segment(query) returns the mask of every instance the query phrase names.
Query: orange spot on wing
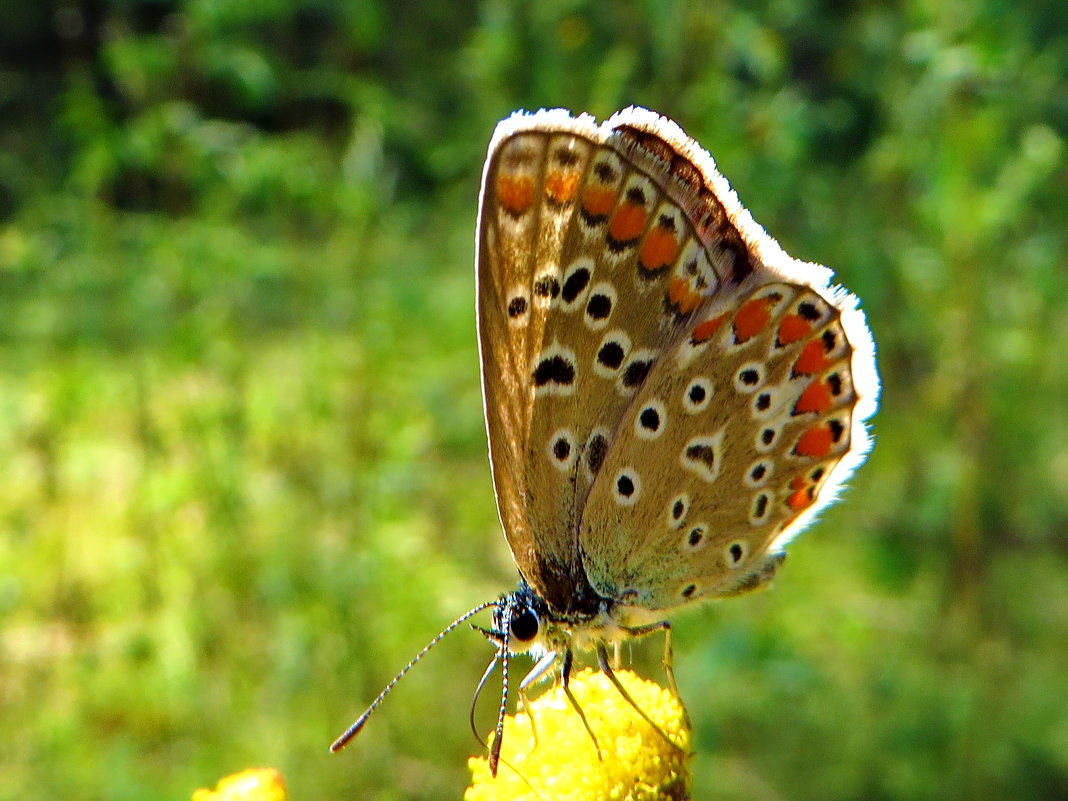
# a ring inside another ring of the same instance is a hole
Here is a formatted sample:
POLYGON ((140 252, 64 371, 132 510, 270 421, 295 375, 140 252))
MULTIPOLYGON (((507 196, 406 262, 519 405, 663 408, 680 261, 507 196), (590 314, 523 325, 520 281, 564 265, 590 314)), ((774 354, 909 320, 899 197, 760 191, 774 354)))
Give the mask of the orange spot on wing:
POLYGON ((498 176, 496 187, 497 202, 508 211, 516 215, 520 215, 529 209, 533 202, 535 192, 533 182, 529 177, 503 174, 498 176))
POLYGON ((701 344, 709 340, 724 323, 729 313, 724 313, 700 323, 694 328, 691 340, 694 344, 701 344))
POLYGON ((833 443, 833 435, 828 426, 821 424, 807 429, 798 439, 793 451, 797 456, 821 458, 826 456, 830 453, 833 443))
POLYGON ((583 196, 583 207, 587 214, 593 217, 606 217, 611 210, 615 202, 616 194, 614 190, 601 188, 596 186, 591 186, 584 191, 583 196))
POLYGON ((811 331, 811 323, 807 320, 799 315, 795 314, 790 314, 785 316, 780 324, 777 336, 778 342, 783 345, 791 344, 801 339, 811 331))
POLYGON ((825 382, 819 381, 813 381, 801 394, 794 407, 793 414, 803 414, 811 412, 825 412, 832 408, 833 402, 831 391, 825 382))
POLYGON ((737 342, 744 342, 757 335, 767 326, 771 319, 770 304, 770 298, 757 298, 747 302, 740 307, 735 315, 734 324, 737 342))
POLYGON ((669 281, 668 296, 670 304, 676 307, 680 314, 688 314, 701 302, 701 295, 693 291, 688 281, 677 277, 669 281))
POLYGON ((573 199, 578 185, 579 173, 573 170, 569 171, 558 170, 549 173, 546 177, 545 184, 545 192, 548 198, 558 204, 563 204, 573 199))
POLYGON ((787 505, 795 511, 800 511, 811 505, 814 499, 814 493, 813 488, 810 487, 796 491, 791 494, 787 500, 787 505))
POLYGON ((818 338, 807 343, 793 366, 793 373, 798 374, 814 374, 825 368, 829 363, 826 358, 824 342, 818 338))
POLYGON ((613 216, 609 225, 609 236, 617 242, 624 243, 633 241, 641 235, 648 215, 644 207, 626 201, 618 208, 613 216))
POLYGON ((658 225, 650 230, 643 243, 639 255, 639 263, 641 267, 650 272, 661 269, 671 264, 675 259, 678 248, 678 242, 674 232, 658 225))

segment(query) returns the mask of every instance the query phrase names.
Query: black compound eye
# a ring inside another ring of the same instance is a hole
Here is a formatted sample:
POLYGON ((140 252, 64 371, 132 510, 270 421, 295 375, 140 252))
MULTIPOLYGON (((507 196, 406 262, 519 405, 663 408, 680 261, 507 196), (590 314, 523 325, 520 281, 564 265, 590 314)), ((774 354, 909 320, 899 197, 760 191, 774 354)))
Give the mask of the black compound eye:
POLYGON ((532 609, 527 608, 519 611, 512 616, 510 620, 510 632, 512 637, 521 642, 529 642, 536 638, 539 632, 540 626, 540 622, 538 617, 532 609))

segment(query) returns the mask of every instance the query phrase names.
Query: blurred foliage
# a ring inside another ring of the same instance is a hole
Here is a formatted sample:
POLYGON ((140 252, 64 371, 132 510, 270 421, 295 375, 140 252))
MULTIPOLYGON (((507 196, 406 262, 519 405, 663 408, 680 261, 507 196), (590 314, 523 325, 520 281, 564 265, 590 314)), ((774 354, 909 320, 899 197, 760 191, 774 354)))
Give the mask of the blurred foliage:
MULTIPOLYGON (((0 501, 0 798, 174 799, 248 764, 278 765, 295 798, 459 798, 473 741, 465 721, 472 687, 489 654, 477 634, 456 634, 401 686, 344 755, 329 757, 325 747, 419 646, 457 613, 510 587, 515 574, 499 532, 486 460, 473 321, 473 225, 481 160, 495 122, 517 107, 565 106, 603 116, 634 102, 668 113, 711 150, 755 216, 793 254, 829 264, 863 300, 876 336, 885 388, 875 450, 842 504, 796 544, 774 592, 704 608, 677 621, 676 665, 698 742, 695 797, 722 799, 1062 799, 1068 796, 1068 539, 1068 224, 1068 6, 1060 0, 840 4, 777 0, 747 4, 485 0, 481 3, 105 0, 42 3, 8 0, 0 10, 0 501)), ((655 643, 632 649, 645 675, 659 676, 655 643)))

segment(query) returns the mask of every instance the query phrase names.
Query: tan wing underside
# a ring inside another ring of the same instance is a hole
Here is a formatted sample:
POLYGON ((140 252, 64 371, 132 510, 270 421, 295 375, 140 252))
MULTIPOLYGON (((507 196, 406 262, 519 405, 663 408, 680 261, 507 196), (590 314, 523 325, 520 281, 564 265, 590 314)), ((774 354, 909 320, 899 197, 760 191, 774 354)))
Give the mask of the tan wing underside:
MULTIPOLYGON (((767 262, 785 257, 770 240, 753 242, 752 225, 717 172, 698 158, 699 148, 674 127, 665 134, 662 121, 648 131, 640 124, 596 128, 587 118, 539 118, 496 135, 484 174, 478 237, 478 316, 486 412, 494 479, 504 531, 520 570, 533 587, 558 609, 567 608, 568 594, 590 579, 601 594, 625 600, 677 601, 679 575, 702 577, 701 590, 722 571, 718 554, 729 525, 688 560, 682 574, 673 559, 679 547, 664 542, 665 495, 687 488, 674 439, 687 428, 669 423, 659 437, 643 437, 635 427, 635 406, 664 396, 665 410, 682 422, 667 400, 698 369, 721 383, 745 349, 771 348, 772 321, 736 352, 709 339, 691 350, 688 370, 678 368, 679 350, 718 314, 731 312, 758 287, 792 277, 789 269, 772 269, 767 262), (622 500, 616 491, 619 469, 641 462, 640 495, 622 500), (649 574, 655 568, 670 576, 671 590, 649 574)), ((737 510, 716 518, 713 504, 733 493, 694 483, 686 522, 736 520, 737 510)), ((805 342, 768 354, 767 380, 788 384, 776 408, 781 411, 787 395, 802 393, 801 381, 784 379, 783 372, 805 342)), ((734 434, 723 439, 720 487, 726 488, 728 466, 747 459, 745 445, 734 434)), ((771 529, 750 542, 745 564, 766 546, 784 515, 769 499, 771 529)), ((789 285, 774 312, 778 321, 812 291, 789 285)), ((836 325, 838 309, 818 295, 827 327, 836 325)), ((741 399, 709 415, 750 414, 741 399)), ((809 483, 814 498, 827 477, 809 483)), ((847 409, 845 448, 850 448, 847 409)), ((727 396, 718 392, 710 408, 727 396)), ((731 318, 720 333, 733 331, 731 318)))

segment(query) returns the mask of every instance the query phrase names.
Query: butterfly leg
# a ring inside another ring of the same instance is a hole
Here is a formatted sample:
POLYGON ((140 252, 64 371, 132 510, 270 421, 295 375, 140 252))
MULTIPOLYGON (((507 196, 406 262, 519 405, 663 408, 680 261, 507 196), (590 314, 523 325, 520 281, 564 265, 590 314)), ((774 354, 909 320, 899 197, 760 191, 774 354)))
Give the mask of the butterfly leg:
POLYGON ((522 709, 527 714, 531 727, 534 746, 537 747, 538 741, 537 732, 533 713, 526 690, 533 683, 539 680, 554 663, 558 655, 556 651, 551 651, 542 656, 521 682, 519 688, 520 701, 522 709))
POLYGON ((469 723, 474 736, 481 745, 488 748, 488 744, 483 741, 475 721, 475 713, 478 700, 489 678, 495 669, 500 659, 500 652, 495 652, 476 688, 475 692, 473 696, 469 713, 469 723))
POLYGON ((673 669, 673 653, 670 621, 661 621, 656 623, 626 629, 627 633, 633 637, 643 637, 663 630, 665 638, 665 647, 663 661, 663 665, 670 689, 676 698, 680 698, 673 669))
POLYGON ((655 731, 671 746, 681 751, 681 747, 673 741, 669 735, 639 706, 619 680, 609 662, 607 650, 602 642, 597 647, 597 655, 600 668, 622 696, 655 731))
POLYGON ((570 675, 573 661, 573 652, 569 649, 564 652, 564 659, 561 673, 563 691, 580 718, 594 745, 597 755, 599 761, 603 761, 601 749, 597 738, 592 729, 584 712, 576 699, 570 689, 569 684, 570 675))

